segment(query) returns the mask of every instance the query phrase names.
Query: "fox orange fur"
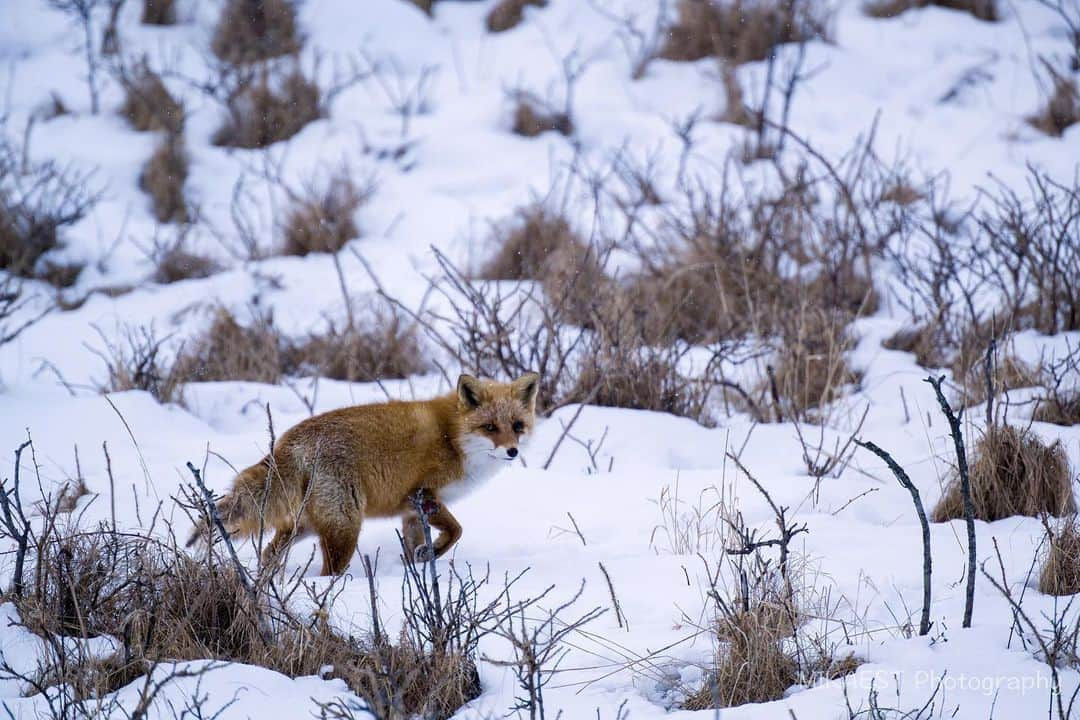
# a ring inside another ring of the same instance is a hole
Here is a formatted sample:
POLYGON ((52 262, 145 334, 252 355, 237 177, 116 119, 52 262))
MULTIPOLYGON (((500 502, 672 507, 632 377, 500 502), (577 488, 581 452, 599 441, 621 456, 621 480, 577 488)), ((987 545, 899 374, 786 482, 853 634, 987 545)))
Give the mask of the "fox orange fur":
MULTIPOLYGON (((507 384, 461 375, 456 392, 424 401, 395 401, 344 408, 309 418, 287 431, 276 443, 271 454, 238 474, 230 491, 216 503, 228 533, 254 536, 264 529, 276 531, 263 553, 268 560, 286 550, 295 538, 312 533, 319 535, 323 558, 322 574, 341 574, 347 569, 355 550, 364 518, 400 516, 408 560, 444 555, 460 537, 463 529, 444 504, 474 489, 518 456, 519 445, 533 428, 539 376, 531 372, 507 384), (422 509, 432 528, 440 531, 431 548, 425 542, 422 522, 412 498, 421 492, 422 509)), ((205 519, 191 536, 188 545, 210 533, 205 519)))

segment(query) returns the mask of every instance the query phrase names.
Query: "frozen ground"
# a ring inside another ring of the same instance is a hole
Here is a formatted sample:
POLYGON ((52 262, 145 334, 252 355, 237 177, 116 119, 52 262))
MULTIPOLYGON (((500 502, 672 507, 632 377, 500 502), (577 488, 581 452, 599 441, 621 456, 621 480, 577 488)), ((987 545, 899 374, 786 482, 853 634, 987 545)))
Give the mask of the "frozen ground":
MULTIPOLYGON (((529 467, 514 467, 452 508, 466 530, 452 562, 490 568, 494 577, 523 570, 522 594, 555 584, 554 601, 570 597, 585 583, 577 609, 611 605, 599 562, 608 570, 630 627, 621 630, 610 611, 577 636, 547 695, 549 716, 614 718, 624 700, 631 719, 712 716, 670 709, 675 681, 693 682, 713 647, 695 628, 705 614, 703 562, 694 553, 673 553, 659 503, 662 492, 678 492, 680 514, 722 498, 754 525, 769 528, 773 514, 724 454, 743 447, 743 462, 809 531, 797 543, 809 574, 834 607, 833 637, 843 620, 856 653, 867 661, 847 683, 853 705, 864 701, 872 683, 893 705, 919 707, 947 672, 936 706, 965 719, 1036 717, 1047 711, 1049 670, 1010 640, 1011 616, 1003 599, 985 581, 977 585, 974 628, 960 629, 966 544, 959 523, 933 525, 935 626, 930 638, 909 638, 897 629, 918 611, 922 579, 918 526, 907 495, 880 462, 861 452, 839 478, 825 478, 815 498, 792 425, 756 426, 738 416, 709 429, 667 415, 589 407, 573 430, 582 440, 605 438, 595 464, 578 444, 564 443, 547 470, 540 470, 573 407, 541 423, 525 455, 529 467), (568 529, 573 514, 585 541, 568 529)), ((115 502, 122 523, 141 524, 161 502, 163 515, 186 533, 187 520, 170 501, 186 478, 185 461, 206 462, 209 485, 223 491, 232 477, 227 465, 250 465, 266 451, 265 404, 281 429, 308 415, 293 389, 247 383, 208 383, 188 388, 186 408, 159 405, 144 392, 100 396, 93 388, 106 372, 94 349, 125 325, 149 324, 182 337, 209 320, 199 307, 212 299, 242 312, 257 293, 286 332, 300 333, 343 313, 332 263, 326 255, 239 262, 228 254, 229 206, 237 178, 260 162, 256 153, 210 146, 220 110, 178 79, 168 82, 189 109, 190 192, 210 225, 224 229, 224 242, 203 231, 193 241, 230 266, 214 277, 165 285, 143 283, 152 266, 140 248, 158 229, 136 180, 153 139, 131 131, 117 112, 121 90, 107 80, 100 115, 90 116, 76 31, 43 3, 11 0, 0 4, 1 95, 15 129, 55 90, 73 113, 35 127, 31 155, 94 171, 105 200, 68 235, 67 257, 90 262, 71 295, 104 285, 140 285, 115 299, 98 293, 76 310, 52 313, 0 351, 0 476, 13 474, 11 450, 32 433, 43 483, 52 488, 74 475, 74 446, 92 495, 83 500, 87 521, 108 517, 110 502, 100 445, 107 442, 117 482, 115 502)), ((349 244, 405 302, 419 302, 434 264, 432 246, 465 263, 486 254, 483 229, 535 193, 545 193, 576 152, 600 166, 622 147, 639 156, 654 153, 669 173, 680 151, 672 124, 698 110, 713 116, 724 103, 713 65, 654 62, 643 79, 633 82, 614 25, 582 0, 554 0, 513 32, 488 36, 481 20, 491 3, 439 2, 432 20, 402 0, 307 0, 300 14, 309 45, 334 58, 360 49, 397 67, 406 85, 427 67, 437 67, 426 110, 409 127, 405 157, 390 161, 364 149, 393 148, 403 141, 387 94, 373 81, 337 96, 329 114, 271 153, 294 183, 341 163, 378 179, 378 193, 356 218, 363 236, 349 244), (576 90, 577 147, 554 133, 527 140, 509 133, 508 87, 560 92, 558 60, 574 48, 589 64, 576 90)), ((810 45, 807 64, 818 70, 794 99, 791 126, 828 155, 838 158, 877 119, 876 150, 928 173, 948 172, 953 193, 968 197, 991 177, 1021 184, 1027 163, 1068 181, 1079 171, 1080 125, 1056 139, 1039 135, 1022 120, 1042 102, 1031 58, 1065 53, 1067 42, 1051 14, 1030 0, 1018 0, 993 24, 933 7, 888 20, 866 18, 853 1, 837 6, 831 42, 810 45)), ((852 363, 865 373, 861 388, 835 411, 833 435, 848 433, 868 405, 863 435, 888 448, 910 473, 929 506, 939 497, 951 454, 944 422, 912 356, 882 349, 881 341, 901 325, 888 303, 877 316, 859 322, 860 338, 852 363)), ((221 704, 239 698, 221 717, 309 717, 315 699, 348 693, 341 682, 287 678, 259 668, 231 666, 204 675, 202 688, 221 704)), ((174 28, 139 26, 136 3, 125 8, 120 28, 130 45, 190 76, 199 76, 217 5, 191 1, 174 28)), ((1033 518, 978 524, 979 562, 990 559, 996 539, 1011 584, 1023 585, 1043 531, 1033 518)), ((841 683, 825 683, 769 704, 724 710, 724 718, 846 718, 841 683)), ((373 520, 361 533, 360 552, 382 555, 378 573, 385 620, 401 621, 395 525, 373 520)), ((516 694, 511 672, 482 661, 483 694, 456 717, 502 717, 516 694)), ((367 587, 357 558, 334 612, 342 628, 368 627, 367 587)), ((693 162, 707 167, 742 140, 742 128, 702 121, 693 162)), ((315 411, 385 397, 380 387, 321 381, 315 411)), ((350 293, 363 301, 374 284, 349 251, 340 255, 350 293)), ((1074 468, 1080 468, 1080 428, 1034 425, 1045 439, 1061 438, 1074 468)), ((385 385, 393 395, 420 397, 446 388, 435 375, 385 385)), ((0 643, 7 658, 32 656, 35 640, 5 624, 0 643)), ((14 717, 32 717, 41 701, 0 685, 14 717)), ((252 205, 269 244, 273 223, 268 200, 252 205)), ((1033 356, 1051 340, 1027 335, 1017 347, 1033 356)), ((1033 615, 1055 602, 1030 590, 1026 601, 1033 615)), ((290 564, 299 567, 315 546, 306 540, 293 549, 290 564)), ((491 639, 480 650, 493 658, 507 657, 507 647, 491 639)), ((165 693, 180 705, 193 690, 182 683, 165 693)), ((654 3, 619 0, 609 6, 633 6, 647 16, 654 3)), ((718 540, 705 535, 700 551, 715 558, 718 540)), ((739 70, 751 86, 764 67, 739 70)), ((1067 671, 1066 691, 1078 686, 1080 675, 1067 671)))

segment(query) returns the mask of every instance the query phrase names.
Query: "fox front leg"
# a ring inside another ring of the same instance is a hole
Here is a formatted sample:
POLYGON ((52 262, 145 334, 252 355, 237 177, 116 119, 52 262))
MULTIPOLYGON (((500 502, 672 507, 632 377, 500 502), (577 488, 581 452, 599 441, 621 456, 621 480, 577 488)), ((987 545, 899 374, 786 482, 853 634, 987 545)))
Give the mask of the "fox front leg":
POLYGON ((414 562, 426 562, 442 556, 455 544, 462 534, 462 526, 433 492, 425 489, 418 492, 412 499, 412 512, 407 513, 403 521, 403 536, 405 540, 407 556, 414 562), (438 536, 433 539, 432 545, 428 545, 424 530, 424 519, 430 529, 439 530, 438 536))

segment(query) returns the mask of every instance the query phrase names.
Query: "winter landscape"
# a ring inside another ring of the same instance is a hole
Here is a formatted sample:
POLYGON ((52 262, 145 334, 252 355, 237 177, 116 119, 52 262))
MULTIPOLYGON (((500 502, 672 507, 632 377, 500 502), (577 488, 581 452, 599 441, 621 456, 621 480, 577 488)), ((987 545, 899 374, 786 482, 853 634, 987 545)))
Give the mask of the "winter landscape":
POLYGON ((0 702, 8 718, 596 718, 999 719, 1080 717, 1080 529, 1075 518, 1080 442, 1080 4, 1069 0, 4 0, 0 5, 0 614, 0 702), (507 382, 538 372, 536 422, 512 463, 447 504, 465 530, 447 555, 406 562, 397 518, 367 518, 344 574, 323 577, 318 537, 296 538, 285 556, 260 558, 270 531, 222 538, 218 508, 238 471, 257 463, 292 425, 338 407, 458 393, 461 373, 507 382))

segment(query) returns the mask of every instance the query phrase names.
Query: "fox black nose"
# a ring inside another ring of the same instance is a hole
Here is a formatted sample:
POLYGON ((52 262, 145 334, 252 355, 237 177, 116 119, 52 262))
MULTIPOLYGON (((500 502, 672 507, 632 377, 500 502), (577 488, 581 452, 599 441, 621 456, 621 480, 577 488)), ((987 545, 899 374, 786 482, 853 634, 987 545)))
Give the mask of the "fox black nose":
POLYGON ((509 458, 515 458, 518 454, 518 449, 515 447, 511 447, 506 450, 506 454, 507 454, 509 458))

